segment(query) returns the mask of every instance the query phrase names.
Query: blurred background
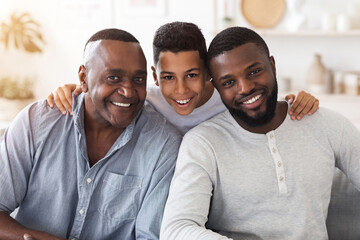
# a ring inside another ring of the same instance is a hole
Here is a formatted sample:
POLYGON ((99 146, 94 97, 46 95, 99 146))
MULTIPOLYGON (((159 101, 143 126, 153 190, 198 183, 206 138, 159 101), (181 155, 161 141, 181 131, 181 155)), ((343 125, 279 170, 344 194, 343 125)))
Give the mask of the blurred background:
MULTIPOLYGON (((186 21, 195 23, 201 28, 208 44, 216 33, 229 26, 245 26, 253 29, 262 35, 269 45, 270 50, 276 61, 279 87, 282 96, 288 92, 295 92, 301 89, 307 90, 320 99, 320 104, 340 112, 345 115, 360 128, 360 0, 180 0, 21 0, 0 0, 0 128, 8 124, 21 107, 35 100, 45 97, 58 86, 68 83, 78 83, 77 72, 82 62, 82 55, 85 42, 94 33, 104 28, 114 27, 126 30, 133 34, 140 42, 147 58, 149 71, 152 64, 152 40, 155 30, 162 24, 173 21, 186 21)), ((148 74, 148 84, 153 84, 152 74, 148 74)))

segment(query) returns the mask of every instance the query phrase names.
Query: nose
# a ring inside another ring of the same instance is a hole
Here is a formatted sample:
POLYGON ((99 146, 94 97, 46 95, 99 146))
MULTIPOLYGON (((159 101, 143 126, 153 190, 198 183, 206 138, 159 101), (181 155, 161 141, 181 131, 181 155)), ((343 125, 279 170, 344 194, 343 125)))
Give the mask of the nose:
POLYGON ((251 80, 244 78, 240 78, 237 83, 237 90, 238 94, 249 94, 254 87, 256 85, 251 80))
POLYGON ((127 98, 130 98, 136 95, 136 91, 134 87, 132 82, 130 81, 125 81, 121 84, 122 85, 118 87, 117 92, 121 95, 122 95, 127 98))
POLYGON ((181 94, 183 94, 187 92, 188 90, 188 88, 184 80, 177 80, 175 84, 176 84, 175 89, 176 93, 181 94))

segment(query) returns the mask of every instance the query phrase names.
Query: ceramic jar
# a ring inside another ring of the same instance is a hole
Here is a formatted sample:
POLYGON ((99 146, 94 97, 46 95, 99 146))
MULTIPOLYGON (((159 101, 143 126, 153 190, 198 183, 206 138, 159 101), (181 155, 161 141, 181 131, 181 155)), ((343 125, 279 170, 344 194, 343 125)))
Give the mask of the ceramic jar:
POLYGON ((322 62, 321 55, 315 53, 314 58, 314 59, 308 70, 306 79, 309 91, 315 94, 324 93, 324 91, 325 79, 327 74, 327 70, 323 63, 322 62))

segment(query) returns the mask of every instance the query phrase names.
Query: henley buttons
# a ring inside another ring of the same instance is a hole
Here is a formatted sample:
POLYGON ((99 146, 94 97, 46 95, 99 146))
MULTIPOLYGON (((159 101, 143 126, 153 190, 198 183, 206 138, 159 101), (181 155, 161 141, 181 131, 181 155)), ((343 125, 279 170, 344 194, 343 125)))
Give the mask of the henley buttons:
POLYGON ((282 164, 279 160, 278 165, 279 168, 280 166, 281 168, 282 164))
POLYGON ((83 210, 82 208, 79 212, 81 215, 85 212, 83 210))
POLYGON ((91 183, 92 179, 91 181, 91 178, 87 178, 86 180, 88 184, 91 183))
POLYGON ((280 176, 279 180, 282 182, 284 179, 284 177, 282 176, 280 176))
POLYGON ((277 151, 276 148, 273 148, 272 151, 274 153, 278 152, 277 151))

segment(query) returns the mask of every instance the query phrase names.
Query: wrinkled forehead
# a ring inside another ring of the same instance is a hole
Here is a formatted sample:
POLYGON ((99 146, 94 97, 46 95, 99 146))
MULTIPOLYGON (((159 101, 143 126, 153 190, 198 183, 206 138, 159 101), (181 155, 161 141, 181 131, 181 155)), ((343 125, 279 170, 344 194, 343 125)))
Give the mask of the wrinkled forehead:
POLYGON ((125 61, 137 63, 137 64, 146 66, 146 59, 142 49, 139 43, 135 42, 125 42, 117 40, 98 40, 93 42, 89 42, 85 49, 84 54, 84 64, 94 61, 99 60, 106 60, 110 62, 114 61, 115 62, 125 62, 125 61))

